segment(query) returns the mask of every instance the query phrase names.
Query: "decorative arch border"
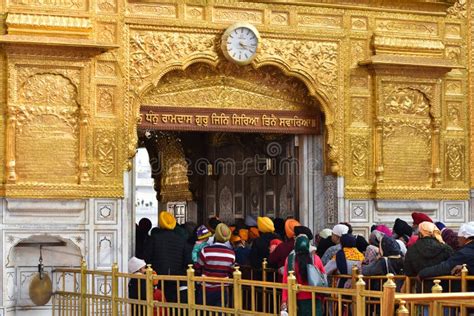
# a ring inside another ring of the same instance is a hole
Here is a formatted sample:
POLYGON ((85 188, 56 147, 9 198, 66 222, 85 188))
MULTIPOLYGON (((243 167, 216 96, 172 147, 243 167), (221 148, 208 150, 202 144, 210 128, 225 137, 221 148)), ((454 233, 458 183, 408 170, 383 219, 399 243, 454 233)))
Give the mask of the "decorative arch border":
MULTIPOLYGON (((308 89, 309 95, 317 100, 325 117, 325 124, 327 132, 328 157, 331 165, 331 171, 340 175, 343 171, 343 138, 344 118, 342 99, 339 94, 340 80, 342 76, 340 68, 340 46, 338 41, 332 40, 303 39, 299 40, 273 37, 262 38, 262 45, 259 54, 251 64, 255 71, 264 66, 275 66, 287 76, 294 77, 303 82, 308 89), (300 50, 304 43, 308 54, 305 62, 296 57, 295 50, 300 50), (320 55, 330 56, 330 60, 312 58, 310 57, 318 52, 325 51, 320 55), (274 50, 275 46, 282 45, 282 43, 287 45, 284 50, 274 50), (317 76, 317 71, 330 75, 323 79, 317 76)), ((191 53, 185 49, 172 58, 168 56, 154 56, 148 52, 144 58, 145 62, 140 66, 148 71, 151 66, 154 71, 137 79, 130 74, 133 58, 129 58, 127 74, 129 98, 125 98, 131 112, 132 121, 129 125, 128 168, 131 167, 130 159, 135 155, 137 141, 137 130, 141 100, 152 89, 156 87, 163 76, 171 71, 178 70, 184 71, 189 66, 196 63, 205 63, 215 68, 224 58, 217 48, 220 37, 220 31, 210 30, 192 33, 184 33, 179 29, 174 30, 166 29, 161 32, 148 29, 142 30, 142 34, 137 34, 135 38, 130 35, 131 28, 127 28, 127 36, 132 42, 139 43, 139 48, 145 53, 144 40, 145 36, 163 36, 168 32, 173 38, 176 48, 180 45, 188 45, 194 37, 199 36, 195 41, 202 41, 194 46, 191 53), (202 42, 207 41, 207 46, 202 42), (140 35, 144 36, 139 39, 140 35)), ((128 47, 129 57, 138 52, 128 47)), ((135 69, 135 73, 139 73, 140 69, 135 69)), ((135 33, 141 29, 133 29, 135 33)))

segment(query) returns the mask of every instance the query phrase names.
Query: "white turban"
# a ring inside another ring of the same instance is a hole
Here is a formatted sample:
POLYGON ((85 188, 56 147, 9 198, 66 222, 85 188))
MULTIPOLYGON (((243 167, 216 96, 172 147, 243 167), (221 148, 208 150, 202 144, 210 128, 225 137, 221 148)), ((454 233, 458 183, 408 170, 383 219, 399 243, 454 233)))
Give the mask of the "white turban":
POLYGON ((128 267, 129 273, 133 274, 134 273, 138 271, 142 268, 146 266, 146 262, 143 260, 136 257, 131 257, 128 263, 128 267))
POLYGON ((349 229, 349 227, 343 224, 338 224, 334 226, 332 232, 333 234, 338 236, 341 237, 343 235, 348 233, 349 229))
POLYGON ((332 234, 332 230, 328 228, 326 228, 322 230, 319 234, 320 237, 324 239, 328 238, 332 234))
POLYGON ((459 230, 458 235, 459 237, 463 237, 467 238, 474 237, 474 222, 470 222, 462 224, 459 230))

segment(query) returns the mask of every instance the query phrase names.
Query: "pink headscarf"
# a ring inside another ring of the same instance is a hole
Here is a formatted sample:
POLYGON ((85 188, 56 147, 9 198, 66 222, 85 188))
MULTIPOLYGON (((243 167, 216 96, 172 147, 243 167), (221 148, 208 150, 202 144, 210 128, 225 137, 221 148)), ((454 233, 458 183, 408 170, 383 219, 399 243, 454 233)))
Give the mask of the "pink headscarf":
POLYGON ((389 228, 385 225, 381 224, 381 225, 376 226, 375 230, 376 230, 385 234, 385 236, 392 237, 392 232, 390 228, 389 228))

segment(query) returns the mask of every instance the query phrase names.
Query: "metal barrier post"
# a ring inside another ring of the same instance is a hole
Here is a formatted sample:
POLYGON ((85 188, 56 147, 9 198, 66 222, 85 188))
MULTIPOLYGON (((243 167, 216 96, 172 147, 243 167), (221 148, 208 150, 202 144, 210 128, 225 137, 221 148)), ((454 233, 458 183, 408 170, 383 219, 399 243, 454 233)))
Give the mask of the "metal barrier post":
POLYGON ((233 273, 233 290, 234 308, 236 315, 239 315, 242 309, 242 291, 241 280, 242 274, 240 270, 239 271, 239 266, 235 266, 235 270, 233 273))
POLYGON ((351 286, 354 290, 355 289, 357 280, 358 279, 359 271, 357 266, 353 266, 352 268, 351 275, 351 286))
MULTIPOLYGON (((432 293, 442 293, 443 291, 443 289, 441 285, 440 284, 440 280, 437 279, 433 281, 434 284, 431 289, 432 293)), ((440 304, 436 301, 434 301, 433 304, 433 315, 441 315, 440 310, 440 304)))
POLYGON ((296 296, 297 292, 296 283, 296 278, 294 275, 294 271, 290 271, 287 279, 288 293, 288 303, 287 301, 288 311, 289 315, 293 315, 291 316, 297 315, 297 300, 296 302, 297 297, 296 296))
MULTIPOLYGON (((268 265, 267 258, 264 258, 262 262, 262 281, 265 282, 267 281, 267 267, 268 265)), ((262 311, 265 312, 267 311, 267 299, 265 291, 265 287, 262 287, 262 311)))
POLYGON ((87 316, 87 301, 86 297, 87 291, 87 265, 85 260, 83 259, 81 263, 81 294, 80 298, 81 308, 81 316, 87 316))
POLYGON ((461 291, 463 292, 467 292, 467 282, 468 270, 466 264, 463 264, 463 266, 461 270, 461 291))
POLYGON ((394 314, 395 302, 395 295, 396 285, 393 280, 394 275, 390 273, 386 275, 388 280, 384 283, 383 287, 381 315, 384 316, 391 316, 394 314))
POLYGON ((267 259, 268 258, 263 258, 262 265, 262 281, 265 282, 266 282, 267 278, 266 273, 268 264, 267 259))
POLYGON ((399 307, 396 312, 396 315, 399 316, 409 315, 409 310, 407 309, 405 305, 407 303, 403 300, 399 300, 399 307))
POLYGON ((118 275, 117 277, 118 270, 118 266, 115 262, 112 266, 111 285, 112 289, 111 290, 111 296, 112 294, 111 300, 111 304, 112 308, 111 313, 112 311, 112 316, 118 316, 118 300, 117 302, 118 294, 118 275))
POLYGON ((189 315, 191 316, 196 315, 195 296, 195 294, 194 271, 193 266, 194 265, 190 264, 188 265, 187 274, 187 285, 188 307, 189 315))
POLYGON ((358 281, 356 283, 356 310, 355 315, 358 316, 365 316, 365 306, 366 308, 365 301, 365 296, 362 294, 365 289, 366 284, 363 279, 363 275, 359 275, 358 277, 358 281))
POLYGON ((153 309, 154 305, 153 300, 153 271, 150 264, 148 264, 146 270, 146 316, 153 316, 153 309))

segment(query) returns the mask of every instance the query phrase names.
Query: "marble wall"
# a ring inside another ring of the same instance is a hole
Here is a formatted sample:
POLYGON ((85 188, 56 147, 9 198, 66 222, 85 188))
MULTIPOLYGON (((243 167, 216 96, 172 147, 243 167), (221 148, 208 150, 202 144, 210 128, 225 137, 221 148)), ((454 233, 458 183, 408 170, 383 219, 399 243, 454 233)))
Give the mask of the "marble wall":
MULTIPOLYGON (((44 247, 42 253, 46 272, 50 273, 56 267, 79 266, 83 257, 86 261, 89 268, 100 270, 109 270, 114 262, 118 263, 121 271, 126 271, 129 252, 129 224, 128 216, 131 204, 130 199, 43 200, 25 199, 7 199, 0 199, 0 241, 3 246, 0 261, 0 272, 2 276, 2 282, 0 288, 0 315, 51 315, 51 301, 47 306, 39 307, 34 307, 28 295, 29 284, 30 280, 36 273, 39 256, 39 246, 15 247, 21 242, 65 241, 65 246, 55 247, 44 247)), ((53 273, 53 287, 61 282, 53 273)))

